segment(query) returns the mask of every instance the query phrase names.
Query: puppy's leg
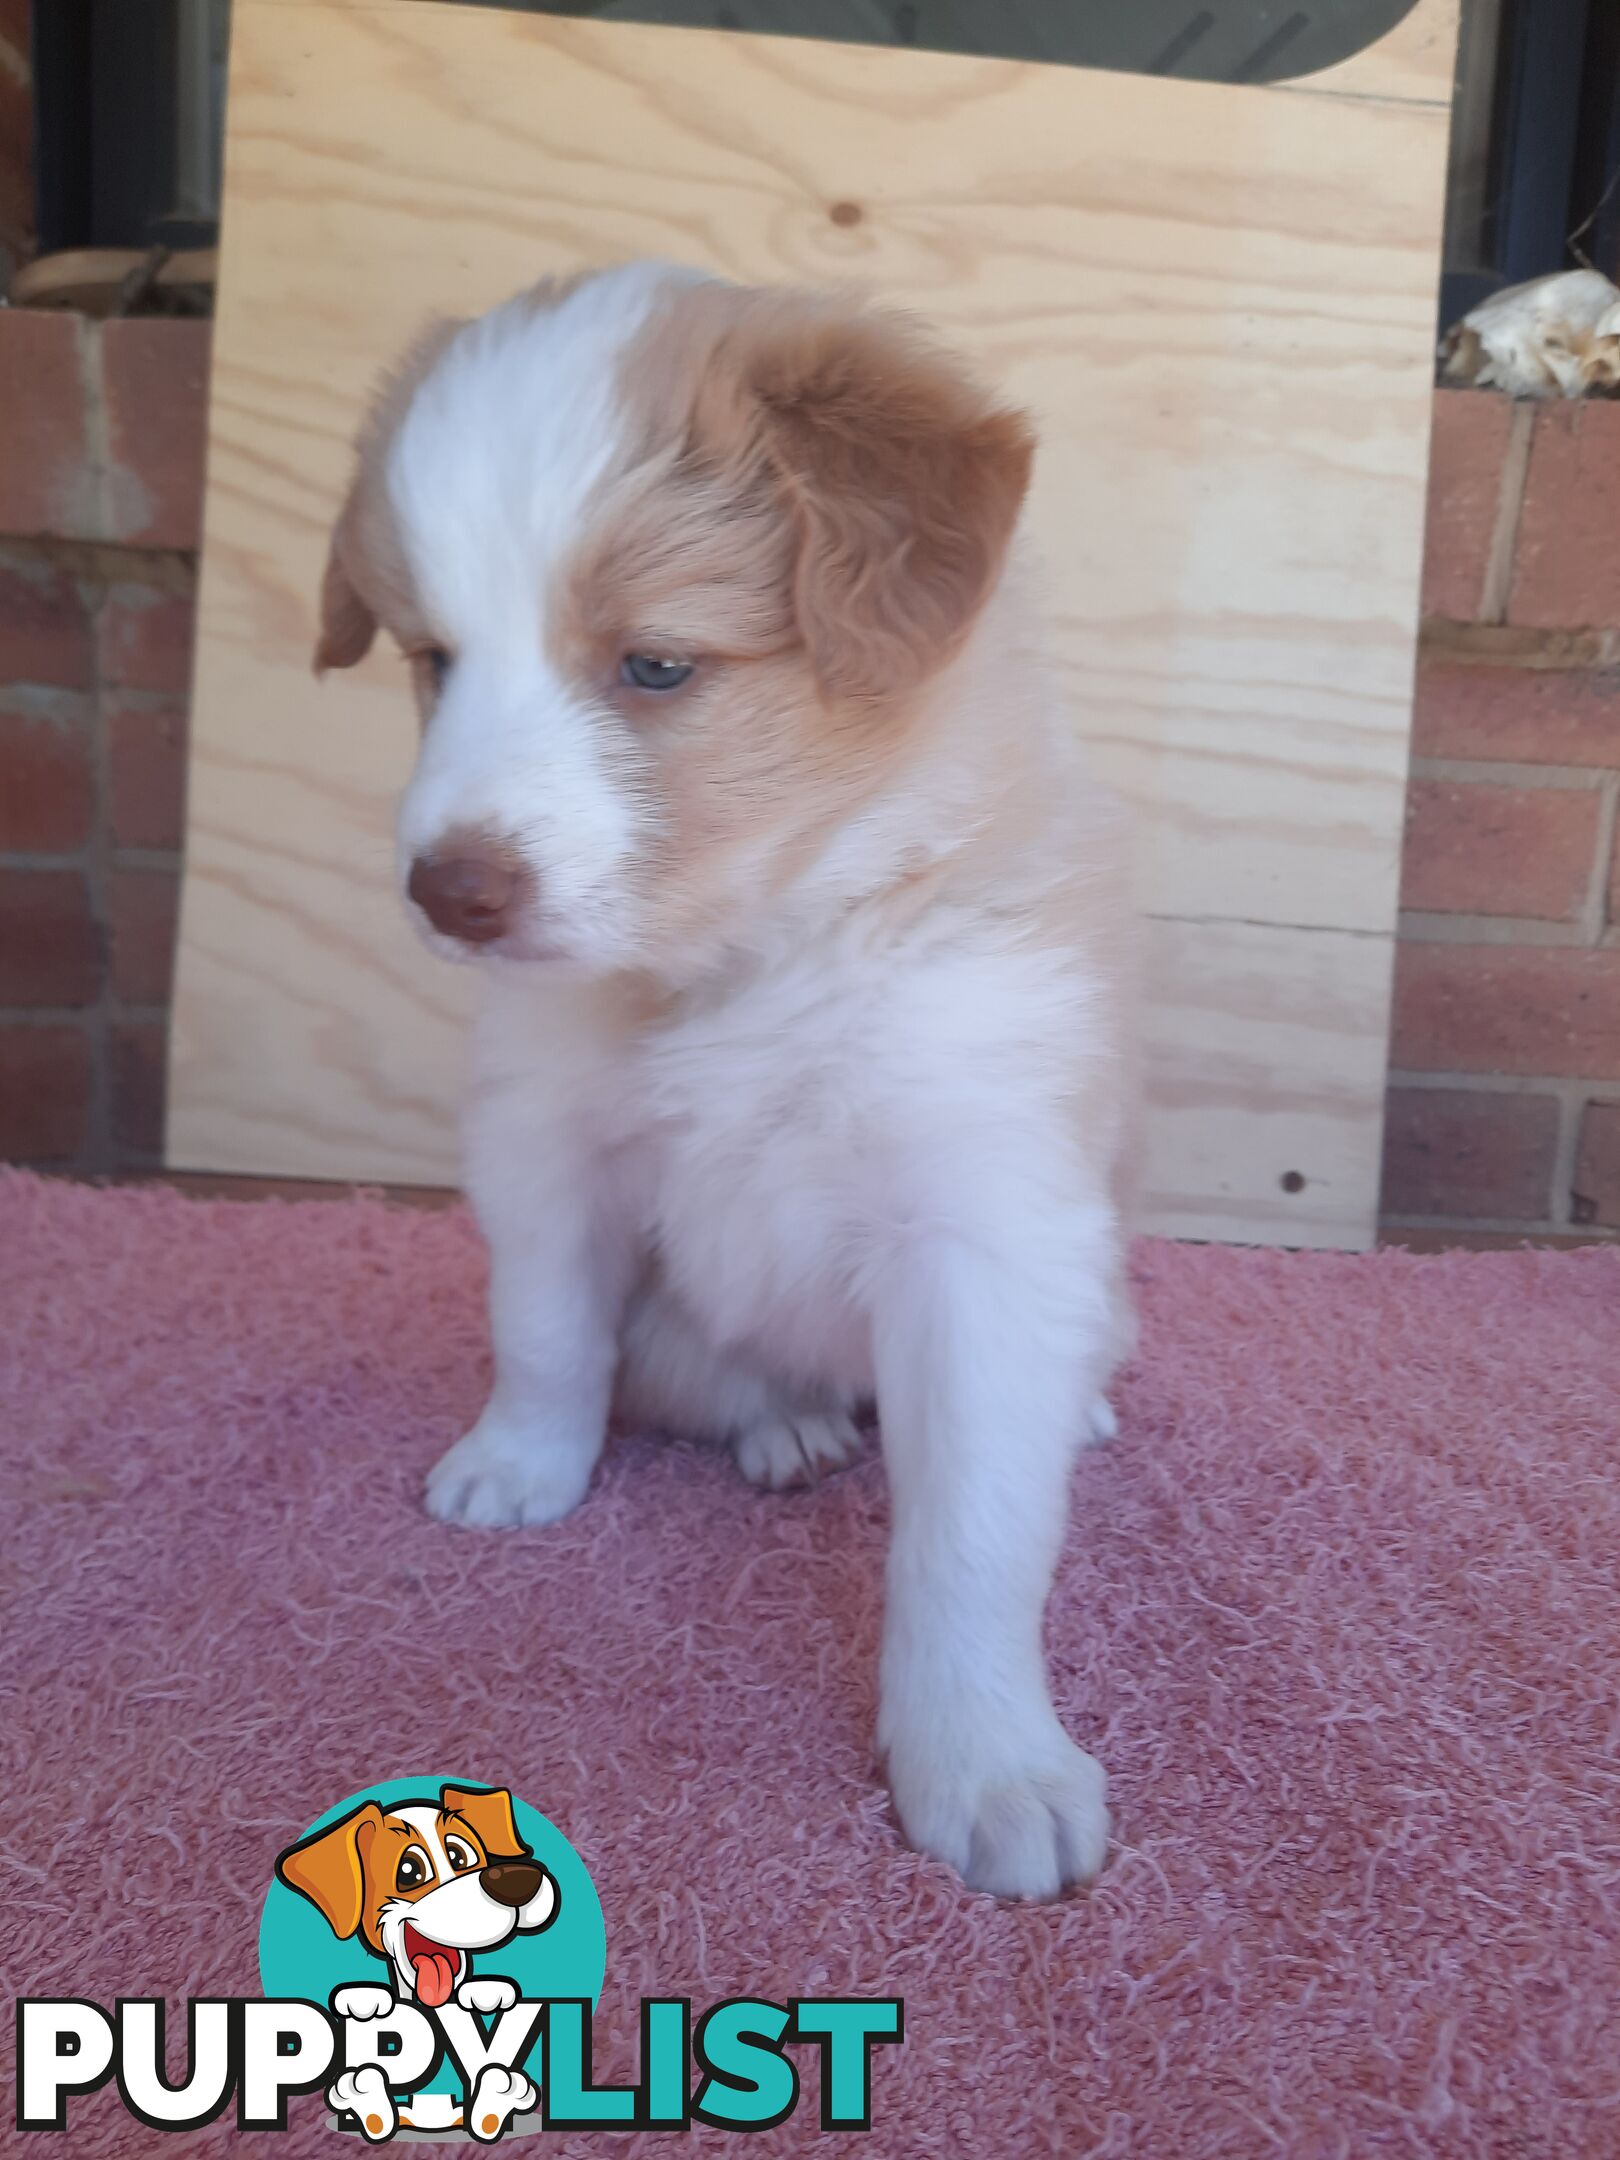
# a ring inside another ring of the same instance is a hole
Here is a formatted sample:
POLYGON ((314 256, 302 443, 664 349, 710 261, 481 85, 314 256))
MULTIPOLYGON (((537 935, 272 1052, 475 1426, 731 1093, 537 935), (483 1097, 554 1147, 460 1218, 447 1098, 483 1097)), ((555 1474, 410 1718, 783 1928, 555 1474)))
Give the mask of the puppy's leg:
POLYGON ((633 1299, 625 1324, 614 1408, 620 1422, 728 1443, 739 1468, 751 1482, 776 1491, 802 1487, 845 1467, 860 1452, 861 1438, 854 1421, 834 1395, 787 1391, 742 1361, 714 1348, 677 1300, 654 1280, 633 1299))
POLYGON ((489 1311, 495 1363, 494 1391, 479 1421, 436 1465, 427 1482, 427 1507, 441 1520, 482 1527, 548 1524, 569 1512, 582 1499, 605 1439, 620 1317, 633 1267, 632 1243, 606 1203, 606 1181, 574 1126, 547 1126, 521 1085, 483 1096, 469 1125, 467 1187, 490 1251, 489 1311))
POLYGON ((1047 1896, 1100 1870, 1108 1836, 1103 1769, 1065 1734, 1051 1702, 1041 1642, 1043 1613, 1065 1525, 1070 1469, 1109 1357, 1113 1214, 1100 1200, 997 1230, 919 1240, 898 1258, 879 1289, 874 1317, 881 1436, 894 1500, 877 1733, 900 1820, 911 1843, 951 1863, 972 1886, 1005 1895, 1047 1896))

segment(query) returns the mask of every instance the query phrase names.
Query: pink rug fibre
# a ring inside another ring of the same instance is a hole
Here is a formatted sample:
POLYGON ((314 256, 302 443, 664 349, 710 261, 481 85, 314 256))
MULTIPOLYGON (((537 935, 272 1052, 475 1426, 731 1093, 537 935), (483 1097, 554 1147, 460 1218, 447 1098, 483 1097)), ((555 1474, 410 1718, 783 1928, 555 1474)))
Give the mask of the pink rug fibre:
MULTIPOLYGON (((1620 2156, 1620 1251, 1345 1258, 1142 1247, 1143 1355, 1121 1392, 1121 1440, 1082 1458, 1050 1635, 1062 1711, 1110 1769, 1119 1843, 1099 1887, 1047 1908, 999 1907, 901 1847, 868 1754, 886 1490, 875 1460, 803 1498, 759 1496, 715 1453, 648 1440, 617 1441, 585 1506, 554 1531, 448 1532, 419 1511, 423 1472, 478 1408, 486 1375, 480 1249, 467 1220, 364 1201, 243 1206, 0 1176, 0 1459, 7 1518, 0 1625, 0 1968, 15 1991, 139 1995, 253 1991, 257 1918, 275 1849, 325 1805, 374 1777, 440 1768, 508 1783, 566 1828, 595 1875, 609 1930, 597 2073, 629 2073, 641 1993, 903 1993, 909 2039, 877 2056, 873 2137, 821 2135, 810 2072, 800 2113, 749 2151, 1207 2160, 1207 2156, 1620 2156)), ((57 2148, 79 2160, 174 2151, 100 2094, 57 2148)), ((330 2152, 317 2106, 297 2102, 291 2135, 252 2142, 218 2128, 183 2142, 187 2154, 330 2152)), ((637 2155, 654 2141, 556 2137, 546 2149, 637 2155)), ((699 2129, 685 2150, 742 2149, 699 2129)))

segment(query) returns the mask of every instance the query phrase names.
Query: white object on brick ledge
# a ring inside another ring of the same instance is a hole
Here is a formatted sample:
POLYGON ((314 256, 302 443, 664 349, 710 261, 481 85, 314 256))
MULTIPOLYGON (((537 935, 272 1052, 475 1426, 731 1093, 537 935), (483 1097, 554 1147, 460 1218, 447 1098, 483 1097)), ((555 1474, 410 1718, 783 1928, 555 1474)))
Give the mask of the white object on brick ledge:
POLYGON ((1539 278, 1497 293, 1475 307, 1447 335, 1440 348, 1444 378, 1473 385, 1496 387, 1517 398, 1578 398, 1594 389, 1620 387, 1620 289, 1596 270, 1576 270, 1539 278))

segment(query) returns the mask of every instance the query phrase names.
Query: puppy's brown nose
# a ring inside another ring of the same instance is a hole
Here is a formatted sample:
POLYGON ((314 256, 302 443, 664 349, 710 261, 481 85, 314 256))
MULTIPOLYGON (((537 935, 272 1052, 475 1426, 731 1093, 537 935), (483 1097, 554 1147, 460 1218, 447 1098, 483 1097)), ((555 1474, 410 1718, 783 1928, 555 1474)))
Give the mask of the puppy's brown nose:
POLYGON ((413 859, 408 877, 407 894, 440 933, 476 945, 500 939, 511 926, 522 880, 521 869, 511 858, 494 846, 475 846, 413 859))
POLYGON ((529 1903, 538 1893, 544 1880, 544 1871, 539 1864, 524 1859, 491 1861, 480 1872, 480 1885, 498 1903, 513 1909, 518 1909, 529 1903))

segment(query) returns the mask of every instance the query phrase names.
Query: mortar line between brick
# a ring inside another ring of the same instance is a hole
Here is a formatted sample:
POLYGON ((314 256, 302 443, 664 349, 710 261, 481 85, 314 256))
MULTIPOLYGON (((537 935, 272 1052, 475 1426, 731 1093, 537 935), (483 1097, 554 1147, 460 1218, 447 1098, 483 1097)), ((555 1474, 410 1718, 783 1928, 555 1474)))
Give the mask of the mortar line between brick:
POLYGON ((99 323, 84 319, 79 330, 80 373, 84 415, 86 462, 91 476, 95 531, 98 539, 112 530, 109 474, 110 442, 105 403, 105 373, 102 338, 99 323))
POLYGON ((1387 1074, 1388 1087, 1418 1090, 1463 1090, 1481 1093, 1512 1094, 1556 1094, 1565 1089, 1576 1090, 1585 1101, 1620 1102, 1620 1080, 1589 1080, 1567 1075, 1480 1074, 1463 1071, 1419 1071, 1392 1068, 1387 1074))
POLYGON ((1380 1231, 1418 1231, 1465 1236, 1471 1233, 1520 1236, 1530 1242, 1539 1236, 1555 1236, 1598 1244, 1610 1244, 1620 1241, 1620 1233, 1603 1225, 1566 1225, 1547 1220, 1526 1221, 1495 1217, 1433 1216, 1391 1213, 1380 1216, 1380 1231))
POLYGON ((1542 918, 1497 916, 1406 910, 1399 915, 1398 937, 1402 943, 1484 946, 1527 946, 1543 949, 1586 948, 1589 942, 1575 920, 1553 921, 1542 918))
POLYGON ((1411 762, 1412 777, 1471 784, 1498 785, 1528 790, 1597 791, 1614 775, 1605 767, 1468 759, 1415 757, 1411 762))
POLYGON ((1459 623, 1438 617, 1425 617, 1420 629, 1420 650, 1426 658, 1470 667, 1487 666, 1530 671, 1586 672, 1612 669, 1620 660, 1620 629, 1569 630, 1479 622, 1459 623))
MULTIPOLYGON (((89 747, 96 820, 86 872, 97 934, 101 967, 99 996, 89 1019, 92 1062, 87 1146, 88 1166, 95 1171, 109 1170, 114 1160, 111 1055, 111 1031, 108 1018, 114 963, 108 854, 112 804, 107 722, 108 686, 104 661, 106 641, 102 619, 110 589, 105 579, 94 580, 94 607, 86 578, 79 585, 91 620, 94 703, 89 747)), ((106 533, 112 528, 108 463, 109 440, 105 410, 103 350, 99 327, 87 323, 82 330, 86 352, 84 370, 87 454, 95 476, 97 532, 106 533)))
MULTIPOLYGON (((149 591, 182 598, 193 595, 195 584, 195 552, 173 548, 148 548, 121 542, 75 539, 50 533, 25 536, 0 536, 0 564, 21 568, 39 564, 57 569, 66 575, 109 583, 132 583, 149 591)), ((89 373, 81 365, 81 390, 87 398, 91 387, 89 373)))
POLYGON ((1497 510, 1486 564, 1480 607, 1480 620, 1492 625, 1505 623, 1511 593, 1515 553, 1525 493, 1535 418, 1535 406, 1522 402, 1512 408, 1507 444, 1503 457, 1497 510))
POLYGON ((1589 945, 1598 946, 1603 942, 1608 923, 1608 890, 1616 837, 1617 805, 1620 801, 1620 774, 1606 774, 1589 883, 1581 920, 1589 945))
POLYGON ((0 871, 22 871, 82 870, 88 876, 94 857, 95 841, 93 836, 77 849, 60 851, 52 850, 38 851, 0 850, 0 871))

